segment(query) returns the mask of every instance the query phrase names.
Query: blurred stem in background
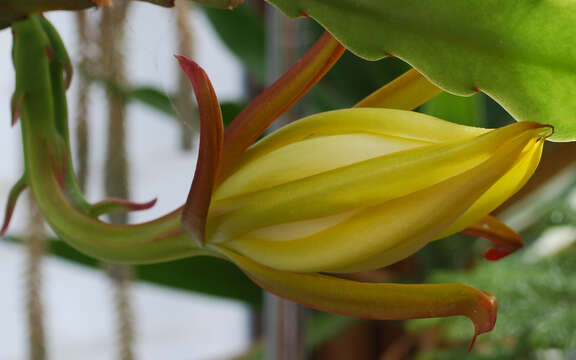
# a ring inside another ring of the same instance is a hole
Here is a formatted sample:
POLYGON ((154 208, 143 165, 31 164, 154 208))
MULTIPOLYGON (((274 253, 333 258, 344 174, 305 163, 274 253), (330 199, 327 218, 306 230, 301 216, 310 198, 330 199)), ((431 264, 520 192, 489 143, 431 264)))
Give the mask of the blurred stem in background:
POLYGON ((113 298, 117 319, 118 352, 117 359, 124 360, 132 360, 136 358, 133 350, 135 339, 133 312, 131 300, 131 287, 134 276, 134 267, 127 265, 108 263, 104 263, 105 271, 113 282, 114 288, 113 298))
MULTIPOLYGON (((304 309, 292 302, 266 292, 265 307, 265 320, 266 358, 270 360, 300 360, 306 358, 304 342, 304 309)), ((272 6, 267 6, 266 10, 267 44, 267 83, 271 84, 302 56, 302 46, 305 41, 305 24, 301 21, 289 19, 272 6)), ((297 119, 302 116, 302 103, 299 103, 273 124, 270 130, 274 130, 297 119)))
MULTIPOLYGON (((107 90, 108 114, 108 140, 106 152, 105 177, 105 191, 107 196, 116 198, 127 199, 131 196, 128 189, 129 177, 129 172, 126 148, 126 110, 127 102, 125 98, 112 91, 107 90)), ((130 1, 117 2, 114 7, 106 7, 102 9, 100 25, 101 72, 104 77, 112 82, 121 86, 126 86, 125 72, 123 27, 130 5, 130 1)), ((130 286, 133 275, 133 270, 129 265, 105 264, 108 275, 114 283, 114 301, 118 319, 117 328, 119 347, 118 359, 125 360, 131 360, 135 358, 133 353, 134 333, 133 315, 130 300, 130 286)), ((109 216, 111 223, 123 224, 128 222, 128 217, 126 213, 114 213, 109 216)))
MULTIPOLYGON (((90 98, 91 82, 82 72, 77 76, 78 82, 77 115, 76 116, 76 129, 77 149, 76 153, 77 161, 77 173, 78 181, 82 190, 85 191, 88 172, 89 151, 88 122, 90 98)), ((79 11, 75 13, 77 29, 77 36, 79 68, 84 70, 94 68, 91 62, 90 49, 92 44, 91 31, 85 11, 79 11)))
POLYGON ((24 240, 24 244, 27 251, 25 274, 26 304, 28 328, 28 360, 42 360, 46 359, 46 341, 44 321, 44 308, 41 294, 42 290, 42 260, 46 250, 46 240, 44 230, 44 222, 43 217, 39 210, 33 197, 28 195, 29 222, 24 240))
MULTIPOLYGON (((182 151, 191 151, 193 148, 193 142, 195 130, 194 127, 196 123, 196 112, 195 105, 192 98, 192 89, 189 81, 184 72, 179 69, 177 70, 178 77, 177 110, 178 120, 180 124, 181 134, 181 139, 180 146, 182 151)), ((195 10, 192 2, 183 0, 175 1, 176 24, 177 28, 176 31, 178 39, 178 53, 194 59, 194 31, 193 26, 189 20, 195 10)))

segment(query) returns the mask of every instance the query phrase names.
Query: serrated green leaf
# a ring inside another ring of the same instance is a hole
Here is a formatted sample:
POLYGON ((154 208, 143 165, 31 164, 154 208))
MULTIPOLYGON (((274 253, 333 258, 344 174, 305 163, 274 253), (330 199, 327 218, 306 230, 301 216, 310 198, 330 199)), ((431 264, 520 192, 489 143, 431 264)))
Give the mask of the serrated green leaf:
POLYGON ((445 90, 458 95, 468 96, 480 89, 498 101, 519 121, 532 121, 553 125, 557 129, 551 139, 557 141, 576 140, 576 104, 573 100, 576 96, 576 47, 574 43, 576 38, 576 3, 572 1, 542 0, 538 1, 516 0, 440 0, 432 1, 410 0, 267 0, 294 18, 305 13, 319 22, 350 50, 362 57, 373 60, 381 58, 391 53, 401 58, 429 77, 432 81, 445 90))

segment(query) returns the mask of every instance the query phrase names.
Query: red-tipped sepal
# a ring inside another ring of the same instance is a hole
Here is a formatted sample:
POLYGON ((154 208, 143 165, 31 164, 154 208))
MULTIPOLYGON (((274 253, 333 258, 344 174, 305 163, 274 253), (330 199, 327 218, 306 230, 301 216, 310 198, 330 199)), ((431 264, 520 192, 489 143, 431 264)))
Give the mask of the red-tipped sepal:
POLYGON ((8 229, 17 201, 21 193, 27 188, 27 184, 25 176, 24 176, 11 188, 5 208, 4 220, 1 228, 0 229, 0 236, 4 235, 8 229))
POLYGON ((192 60, 184 56, 176 56, 182 69, 190 80, 195 92, 201 124, 199 154, 196 169, 190 191, 182 215, 182 225, 188 231, 202 244, 204 239, 206 220, 220 163, 223 138, 223 124, 221 111, 216 94, 208 77, 202 68, 192 60))
POLYGON ((425 318, 460 316, 468 317, 474 324, 475 330, 471 346, 478 335, 491 331, 495 325, 497 314, 497 300, 490 294, 462 284, 396 284, 360 282, 314 273, 298 273, 278 270, 262 265, 229 250, 219 249, 259 285, 270 292, 308 307, 333 313, 362 318, 385 320, 399 320, 425 318))
POLYGON ((343 46, 328 33, 324 34, 305 55, 280 78, 249 104, 234 120, 226 129, 221 167, 219 175, 220 182, 233 167, 239 156, 280 116, 305 94, 322 78, 341 56, 345 50, 343 46))
POLYGON ((109 199, 106 199, 92 205, 91 210, 91 215, 97 217, 106 214, 117 212, 123 212, 138 211, 147 210, 153 207, 157 203, 157 198, 147 202, 143 203, 139 203, 133 202, 123 199, 118 199, 113 198, 109 199))
POLYGON ((523 246, 523 242, 522 238, 519 234, 496 218, 492 216, 486 216, 481 220, 462 231, 463 233, 483 238, 492 242, 494 246, 486 251, 484 256, 487 260, 496 261, 513 253, 523 246))

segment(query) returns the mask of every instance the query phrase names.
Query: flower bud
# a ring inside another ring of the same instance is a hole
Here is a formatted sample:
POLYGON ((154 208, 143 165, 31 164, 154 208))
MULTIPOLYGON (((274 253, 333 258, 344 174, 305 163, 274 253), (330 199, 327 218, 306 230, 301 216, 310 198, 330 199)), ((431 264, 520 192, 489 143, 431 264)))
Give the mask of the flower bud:
POLYGON ((257 143, 244 154, 233 171, 215 191, 208 218, 207 240, 210 244, 230 249, 272 268, 300 272, 348 272, 375 269, 398 261, 419 250, 429 242, 459 231, 483 217, 517 191, 532 174, 539 160, 542 147, 541 139, 551 134, 552 128, 533 123, 519 123, 495 130, 481 129, 454 124, 418 113, 400 110, 363 108, 335 111, 311 116, 286 127, 257 143))

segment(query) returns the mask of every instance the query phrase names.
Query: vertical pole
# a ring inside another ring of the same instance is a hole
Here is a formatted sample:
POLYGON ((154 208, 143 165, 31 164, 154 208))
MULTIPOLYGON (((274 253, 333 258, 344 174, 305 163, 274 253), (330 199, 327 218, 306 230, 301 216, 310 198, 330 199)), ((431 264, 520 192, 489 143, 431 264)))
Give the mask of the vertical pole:
MULTIPOLYGON (((197 123, 196 119, 196 108, 193 99, 193 92, 189 81, 185 73, 178 68, 178 78, 177 111, 178 119, 180 123, 181 133, 180 148, 184 151, 191 151, 193 148, 193 142, 195 131, 194 127, 197 123)), ((178 50, 179 54, 194 58, 194 33, 193 24, 189 23, 190 15, 195 10, 192 2, 188 0, 177 0, 175 3, 176 21, 178 41, 178 50)))
POLYGON ((44 231, 44 220, 31 193, 28 201, 30 216, 27 232, 24 237, 24 242, 27 256, 25 278, 27 319, 28 323, 28 360, 44 360, 47 358, 44 320, 44 311, 41 293, 42 291, 42 259, 46 250, 46 241, 44 231))
POLYGON ((287 300, 278 297, 270 293, 266 293, 265 306, 265 319, 266 359, 271 360, 302 360, 306 358, 306 353, 303 340, 304 330, 304 309, 297 304, 287 300))
MULTIPOLYGON (((304 309, 292 302, 266 292, 265 307, 265 323, 266 359, 271 360, 302 360, 306 358, 305 349, 303 340, 304 332, 304 309)), ((289 19, 272 6, 268 6, 266 10, 267 32, 268 36, 267 49, 267 79, 269 84, 273 82, 293 64, 298 60, 301 54, 301 38, 303 27, 301 22, 289 19)), ((297 119, 302 111, 297 107, 288 112, 271 127, 271 131, 297 119)))
MULTIPOLYGON (((129 189, 128 184, 129 170, 126 149, 126 100, 110 91, 107 93, 108 113, 108 130, 105 178, 105 191, 109 197, 129 199, 129 189)), ((101 71, 108 80, 122 87, 126 84, 123 51, 123 27, 128 12, 130 1, 116 2, 113 7, 103 7, 100 25, 100 47, 102 52, 101 71)), ((130 288, 134 270, 130 265, 112 264, 104 264, 106 271, 113 283, 114 289, 114 302, 117 318, 117 331, 119 350, 117 358, 121 360, 134 360, 134 322, 130 297, 130 288)), ((128 217, 126 213, 114 213, 109 215, 111 223, 118 224, 127 223, 128 217)))
MULTIPOLYGON (((88 174, 89 146, 89 135, 88 124, 90 91, 91 87, 90 81, 82 73, 79 77, 76 123, 77 153, 77 176, 80 187, 85 192, 88 174)), ((86 11, 79 11, 75 13, 77 28, 77 41, 79 52, 81 69, 85 71, 92 66, 90 58, 89 49, 92 38, 90 37, 91 29, 88 22, 86 11)))

